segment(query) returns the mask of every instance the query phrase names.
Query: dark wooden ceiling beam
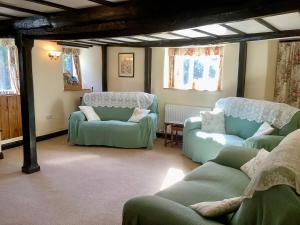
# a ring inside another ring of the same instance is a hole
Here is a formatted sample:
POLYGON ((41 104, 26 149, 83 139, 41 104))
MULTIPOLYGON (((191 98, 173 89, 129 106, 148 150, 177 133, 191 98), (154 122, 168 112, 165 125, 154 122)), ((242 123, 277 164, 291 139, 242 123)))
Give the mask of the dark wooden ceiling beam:
POLYGON ((73 39, 79 39, 100 38, 141 35, 165 32, 211 24, 219 24, 253 18, 276 14, 283 12, 299 11, 300 7, 300 1, 288 0, 283 1, 279 0, 270 1, 266 0, 247 1, 242 4, 225 4, 232 1, 222 1, 220 6, 208 8, 196 7, 200 3, 196 1, 189 4, 173 4, 166 6, 155 7, 154 4, 146 6, 138 1, 126 2, 120 6, 112 7, 99 6, 80 10, 80 12, 64 12, 58 13, 45 17, 40 25, 33 17, 30 22, 27 20, 21 20, 10 24, 7 22, 0 22, 0 35, 5 34, 13 33, 16 28, 26 35, 31 38, 68 40, 73 39))
POLYGON ((0 7, 1 7, 14 10, 16 11, 23 12, 36 15, 46 15, 46 13, 30 9, 20 7, 12 5, 5 3, 0 2, 0 7))
POLYGON ((114 7, 119 5, 123 3, 124 2, 113 2, 105 0, 89 0, 89 1, 97 3, 105 6, 114 7))
POLYGON ((194 45, 200 45, 217 44, 232 43, 244 41, 253 41, 279 38, 300 36, 300 29, 298 30, 292 30, 276 32, 269 32, 253 34, 237 35, 228 35, 216 38, 210 37, 205 37, 189 39, 162 40, 158 41, 149 41, 138 43, 115 44, 111 44, 110 46, 114 46, 135 47, 178 47, 194 45))
POLYGON ((109 41, 111 39, 105 38, 105 40, 99 40, 93 39, 89 39, 89 41, 92 41, 98 43, 113 44, 119 44, 117 42, 121 43, 125 43, 124 42, 115 40, 109 41), (116 42, 112 42, 113 41, 114 41, 116 42))
POLYGON ((218 35, 213 34, 202 30, 197 28, 196 28, 192 30, 196 32, 197 32, 210 36, 214 37, 218 37, 218 35))
POLYGON ((218 24, 221 26, 235 33, 243 35, 246 34, 246 33, 240 30, 230 26, 226 24, 218 24))
POLYGON ((36 3, 42 5, 49 6, 55 8, 66 10, 72 10, 76 9, 68 6, 67 6, 51 2, 43 0, 22 0, 24 1, 36 3))
POLYGON ((73 47, 85 48, 89 48, 93 46, 92 45, 88 45, 84 44, 76 43, 68 41, 57 41, 56 43, 59 45, 73 47))
POLYGON ((265 19, 260 18, 256 18, 255 21, 266 27, 272 31, 274 32, 278 32, 281 31, 269 23, 264 20, 265 19))
POLYGON ((98 43, 93 43, 79 40, 75 40, 73 41, 69 41, 72 43, 80 44, 90 46, 90 47, 97 46, 102 46, 98 43))

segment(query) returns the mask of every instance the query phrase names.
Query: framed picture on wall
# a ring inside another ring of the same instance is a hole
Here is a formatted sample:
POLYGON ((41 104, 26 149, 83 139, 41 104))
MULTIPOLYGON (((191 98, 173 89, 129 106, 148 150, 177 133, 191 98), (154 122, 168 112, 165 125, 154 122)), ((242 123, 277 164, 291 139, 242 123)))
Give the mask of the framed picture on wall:
POLYGON ((119 77, 127 77, 131 78, 134 77, 134 53, 119 53, 118 58, 118 72, 119 77))

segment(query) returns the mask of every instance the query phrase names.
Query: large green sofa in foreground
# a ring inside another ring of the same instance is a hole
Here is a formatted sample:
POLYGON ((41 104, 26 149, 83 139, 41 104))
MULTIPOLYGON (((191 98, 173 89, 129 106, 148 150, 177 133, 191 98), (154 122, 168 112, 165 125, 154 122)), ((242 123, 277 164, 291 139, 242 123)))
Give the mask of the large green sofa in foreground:
POLYGON ((228 198, 240 196, 250 181, 248 176, 238 169, 257 154, 258 150, 231 146, 233 147, 227 147, 221 151, 217 158, 197 168, 186 176, 182 181, 152 196, 148 196, 138 197, 130 200, 124 205, 123 212, 123 225, 219 225, 223 224, 232 225, 300 225, 300 197, 296 194, 295 190, 285 185, 276 186, 266 191, 256 193, 252 199, 244 200, 237 212, 216 218, 205 218, 201 216, 194 211, 189 206, 198 202, 222 200, 228 198))
MULTIPOLYGON (((284 126, 280 129, 275 129, 271 135, 265 135, 252 137, 259 128, 263 122, 259 123, 255 121, 251 121, 247 119, 243 119, 225 114, 225 134, 203 132, 201 129, 201 117, 193 117, 186 120, 183 132, 183 150, 184 154, 195 162, 204 163, 215 158, 224 146, 228 145, 248 147, 249 148, 258 148, 256 149, 264 148, 267 150, 271 150, 277 146, 285 136, 295 130, 300 128, 300 110, 294 114, 289 123, 284 126)), ((245 99, 252 104, 259 103, 260 101, 255 100, 245 99)), ((273 103, 265 101, 261 101, 262 102, 269 104, 274 104, 276 107, 278 103, 273 103)), ((240 106, 241 110, 243 110, 244 106, 240 106)), ((238 101, 242 98, 236 98, 238 101)), ((279 113, 285 112, 283 111, 279 113)))
POLYGON ((82 145, 92 145, 109 146, 123 148, 146 148, 151 149, 156 138, 156 134, 158 119, 158 103, 157 98, 155 95, 152 103, 149 108, 150 112, 147 116, 137 123, 132 122, 128 122, 128 120, 131 116, 135 108, 121 107, 94 107, 95 112, 99 115, 102 121, 87 121, 86 117, 81 111, 73 112, 70 116, 69 120, 68 139, 71 144, 82 145))

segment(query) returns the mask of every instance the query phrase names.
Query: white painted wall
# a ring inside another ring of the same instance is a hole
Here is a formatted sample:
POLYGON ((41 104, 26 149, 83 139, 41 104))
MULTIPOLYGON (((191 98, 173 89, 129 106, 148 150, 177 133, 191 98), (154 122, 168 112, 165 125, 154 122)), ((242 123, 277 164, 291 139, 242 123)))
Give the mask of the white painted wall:
MULTIPOLYGON (((51 61, 48 56, 48 49, 57 50, 61 51, 61 47, 52 42, 40 41, 35 41, 32 53, 34 88, 35 107, 36 123, 37 135, 43 135, 62 130, 67 129, 68 119, 71 112, 78 110, 79 100, 83 93, 83 91, 64 91, 64 87, 62 75, 63 72, 61 56, 58 61, 51 61)), ((101 48, 93 48, 91 49, 85 49, 81 51, 81 70, 83 77, 83 79, 87 87, 94 86, 95 90, 101 90, 101 48)))
POLYGON ((102 55, 101 48, 99 47, 93 47, 91 48, 85 49, 81 49, 80 54, 81 71, 83 79, 82 84, 83 82, 83 88, 86 89, 91 89, 92 86, 94 91, 102 91, 102 55))
POLYGON ((278 40, 273 40, 269 41, 268 40, 264 41, 260 41, 248 42, 247 59, 246 72, 245 95, 246 98, 259 99, 269 100, 273 101, 275 83, 276 67, 278 44, 278 40))
POLYGON ((137 48, 117 47, 108 47, 108 64, 107 68, 108 80, 108 91, 144 91, 144 67, 145 53, 144 48, 137 48), (134 77, 132 78, 122 77, 118 77, 118 53, 134 53, 134 77))

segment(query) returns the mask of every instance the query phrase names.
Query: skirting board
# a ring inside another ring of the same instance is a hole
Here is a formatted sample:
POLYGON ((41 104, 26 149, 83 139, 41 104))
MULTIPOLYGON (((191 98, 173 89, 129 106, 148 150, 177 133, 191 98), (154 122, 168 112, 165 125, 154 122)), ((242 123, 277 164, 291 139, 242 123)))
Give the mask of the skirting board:
MULTIPOLYGON (((46 140, 60 136, 64 135, 68 133, 68 130, 64 130, 60 131, 44 135, 40 136, 39 136, 36 138, 37 142, 46 140)), ((5 150, 16 147, 21 146, 23 145, 23 141, 21 140, 17 141, 15 141, 10 143, 4 144, 2 146, 2 150, 5 150)), ((164 133, 160 132, 157 132, 157 137, 160 138, 165 138, 164 133)), ((182 136, 180 135, 178 135, 179 140, 182 140, 182 136)), ((167 138, 170 139, 170 134, 167 134, 167 138)), ((1 154, 0 157, 1 159, 1 154)))
MULTIPOLYGON (((64 135, 68 133, 68 130, 64 130, 60 131, 44 135, 40 136, 39 135, 36 139, 37 142, 46 140, 60 136, 64 135)), ((5 144, 2 145, 2 150, 5 150, 16 147, 23 145, 23 141, 21 140, 17 141, 16 141, 5 144)))

